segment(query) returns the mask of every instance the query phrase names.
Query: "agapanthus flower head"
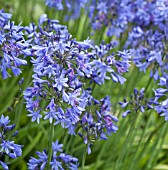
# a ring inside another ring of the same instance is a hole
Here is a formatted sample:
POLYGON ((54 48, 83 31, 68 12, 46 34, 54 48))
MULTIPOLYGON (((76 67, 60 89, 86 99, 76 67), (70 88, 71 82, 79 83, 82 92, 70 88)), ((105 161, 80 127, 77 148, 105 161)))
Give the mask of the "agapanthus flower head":
POLYGON ((2 158, 1 157, 0 165, 1 165, 3 169, 7 170, 9 169, 8 165, 11 163, 7 163, 2 161, 4 156, 6 155, 10 158, 14 159, 22 155, 22 146, 14 143, 14 141, 10 140, 13 138, 8 139, 9 134, 12 133, 12 137, 15 137, 18 133, 18 131, 15 132, 10 132, 14 129, 15 125, 14 124, 10 125, 9 123, 10 123, 9 117, 7 115, 6 117, 2 114, 0 118, 0 130, 1 128, 0 135, 0 154, 2 158))
POLYGON ((128 23, 132 21, 134 17, 133 13, 131 4, 132 5, 130 1, 123 1, 125 0, 120 1, 114 0, 115 1, 106 0, 104 1, 91 1, 90 4, 89 16, 94 30, 98 30, 102 28, 103 27, 107 27, 107 36, 111 36, 116 35, 114 36, 120 37, 121 33, 122 33, 127 29, 128 25, 128 23))
POLYGON ((142 46, 138 48, 140 49, 132 49, 131 51, 133 58, 133 62, 134 62, 136 66, 140 68, 140 71, 144 71, 145 74, 146 72, 146 71, 150 66, 150 77, 153 77, 155 81, 159 79, 160 75, 165 75, 167 70, 166 66, 167 64, 166 60, 163 54, 163 50, 160 51, 155 48, 155 50, 147 49, 149 48, 145 47, 142 46))
POLYGON ((136 66, 140 68, 140 71, 144 71, 146 74, 146 70, 150 67, 150 76, 154 78, 155 82, 157 79, 158 81, 160 76, 164 76, 167 69, 166 55, 167 55, 166 51, 166 47, 165 45, 167 41, 167 21, 166 17, 167 1, 145 1, 141 0, 133 2, 132 7, 134 15, 134 19, 132 23, 136 23, 130 25, 135 25, 129 29, 131 30, 128 34, 128 38, 126 42, 125 47, 130 47, 132 52, 133 60, 136 66))
POLYGON ((128 98, 127 100, 125 97, 123 102, 119 102, 119 104, 121 107, 122 108, 129 108, 129 109, 125 111, 122 115, 123 118, 127 116, 128 114, 132 112, 135 113, 133 112, 137 113, 139 111, 143 113, 146 112, 144 111, 149 109, 149 107, 147 107, 147 100, 144 95, 145 88, 142 88, 139 92, 135 87, 134 89, 134 93, 130 95, 130 99, 128 102, 128 98))
POLYGON ((111 51, 116 44, 115 42, 112 42, 108 44, 105 44, 103 41, 101 45, 100 43, 100 46, 95 46, 94 52, 96 53, 97 57, 91 63, 91 64, 93 68, 93 80, 98 84, 104 84, 105 80, 107 80, 111 79, 115 82, 118 82, 123 85, 126 80, 122 75, 123 73, 128 72, 128 68, 130 67, 130 61, 131 57, 130 52, 126 50, 122 51, 119 51, 115 53, 111 51), (96 74, 97 72, 97 76, 96 74), (110 74, 110 78, 109 76, 110 74))
MULTIPOLYGON (((0 16, 4 17, 4 22, 0 27, 0 69, 3 79, 5 79, 9 77, 10 75, 8 72, 8 70, 12 70, 12 71, 15 77, 21 74, 21 70, 19 67, 23 65, 27 65, 27 61, 26 60, 22 58, 24 54, 26 57, 26 53, 24 52, 29 46, 28 42, 27 44, 24 38, 23 27, 19 25, 15 25, 14 22, 9 20, 10 16, 11 18, 10 14, 1 12, 0 10, 0 16), (8 22, 6 22, 6 20, 7 18, 8 22)), ((1 18, 0 18, 1 21, 3 19, 1 18)))
MULTIPOLYGON (((78 41, 71 36, 68 32, 67 27, 60 25, 58 21, 48 19, 46 14, 43 14, 40 18, 37 27, 33 24, 26 28, 26 33, 31 35, 28 38, 28 42, 32 44, 30 50, 31 58, 31 62, 33 66, 33 73, 32 78, 33 83, 32 87, 28 87, 24 92, 24 97, 26 101, 26 107, 32 122, 40 123, 42 119, 47 120, 55 125, 60 123, 62 127, 68 129, 68 133, 72 135, 80 134, 80 136, 88 147, 88 153, 91 154, 91 145, 98 139, 106 140, 108 135, 117 132, 118 128, 115 124, 118 120, 115 116, 112 115, 110 108, 110 98, 106 97, 101 100, 95 99, 92 95, 92 87, 96 84, 101 85, 105 83, 105 81, 111 79, 122 84, 127 80, 122 75, 129 70, 131 57, 128 50, 114 52, 116 51, 112 49, 118 44, 115 42, 111 42, 107 44, 103 41, 100 45, 94 45, 92 41, 88 39, 83 41, 78 41), (41 105, 43 101, 43 108, 41 105)), ((56 160, 53 160, 52 165, 58 164, 56 160)))
POLYGON ((26 27, 27 33, 33 32, 29 38, 29 42, 31 42, 31 52, 32 56, 31 61, 34 73, 32 77, 33 79, 33 87, 28 87, 24 92, 24 97, 26 101, 27 110, 31 113, 27 115, 32 117, 32 121, 37 121, 39 124, 43 111, 45 114, 44 120, 49 119, 50 123, 54 122, 55 125, 61 123, 64 127, 68 127, 72 130, 73 128, 70 128, 70 121, 75 128, 76 124, 81 118, 82 113, 85 109, 86 105, 82 97, 83 93, 82 89, 89 88, 85 85, 95 83, 102 85, 107 80, 111 79, 122 84, 127 80, 122 75, 123 73, 128 72, 130 59, 130 53, 126 50, 117 52, 117 54, 111 51, 115 47, 116 43, 112 42, 108 44, 103 43, 99 46, 93 44, 89 39, 79 42, 72 38, 65 26, 60 25, 58 21, 48 19, 46 14, 43 14, 40 18, 37 27, 26 27), (40 107, 41 100, 46 100, 46 105, 45 109, 40 107), (66 109, 62 109, 64 103, 68 104, 66 109), (89 83, 84 82, 85 80, 89 83))
MULTIPOLYGON (((61 149, 63 146, 63 144, 59 144, 57 139, 57 141, 52 143, 52 153, 53 151, 51 162, 49 162, 50 166, 50 169, 54 170, 59 169, 64 169, 64 168, 76 170, 78 169, 78 159, 70 155, 64 153, 62 149, 61 149)), ((30 157, 32 158, 29 160, 28 167, 29 170, 39 169, 43 170, 45 169, 48 162, 48 154, 46 150, 45 149, 41 152, 36 152, 39 158, 30 157)))
POLYGON ((79 136, 83 139, 88 148, 88 154, 92 153, 91 152, 90 146, 98 139, 105 140, 107 140, 107 135, 109 135, 116 132, 118 129, 118 128, 114 123, 118 121, 118 119, 110 113, 111 109, 110 110, 111 104, 110 99, 108 96, 104 98, 99 101, 95 99, 88 94, 87 98, 85 98, 85 101, 87 101, 87 104, 86 111, 84 112, 80 122, 82 129, 78 132, 79 136))

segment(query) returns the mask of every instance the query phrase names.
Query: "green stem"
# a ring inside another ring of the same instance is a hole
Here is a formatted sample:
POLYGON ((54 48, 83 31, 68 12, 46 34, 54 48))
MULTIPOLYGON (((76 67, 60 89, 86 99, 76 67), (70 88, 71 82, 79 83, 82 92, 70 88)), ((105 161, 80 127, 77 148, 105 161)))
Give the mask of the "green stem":
POLYGON ((130 166, 130 170, 135 169, 134 165, 135 166, 136 166, 138 161, 137 157, 138 159, 138 154, 140 149, 142 145, 141 145, 144 140, 144 137, 146 133, 148 126, 150 122, 151 113, 146 124, 145 125, 144 129, 141 134, 139 143, 138 144, 135 155, 134 156, 133 160, 130 166))
POLYGON ((154 78, 149 78, 148 82, 145 88, 145 93, 146 93, 153 79, 154 78))
POLYGON ((73 138, 72 134, 70 137, 70 139, 67 144, 66 147, 65 151, 67 152, 65 153, 69 153, 72 142, 73 138))
POLYGON ((92 93, 93 92, 96 86, 96 84, 95 82, 92 89, 92 93))
POLYGON ((68 130, 65 130, 64 133, 63 140, 63 144, 65 147, 68 139, 68 135, 66 134, 68 134, 68 130))
POLYGON ((84 12, 85 11, 82 11, 80 20, 79 21, 78 28, 76 36, 78 37, 76 37, 78 41, 79 39, 79 41, 84 39, 85 38, 86 40, 87 37, 83 35, 83 30, 86 30, 85 27, 87 24, 88 17, 87 16, 84 12))
POLYGON ((137 112, 134 116, 132 113, 133 117, 131 120, 132 124, 131 125, 127 136, 123 146, 122 149, 121 153, 117 161, 116 165, 114 169, 119 169, 117 168, 122 169, 120 168, 123 158, 124 158, 127 151, 127 147, 129 142, 132 137, 133 132, 135 129, 134 130, 136 122, 138 116, 137 112))
POLYGON ((148 160, 148 164, 146 164, 147 168, 144 168, 150 170, 151 168, 152 170, 155 165, 157 161, 159 153, 160 153, 161 149, 162 146, 165 138, 165 136, 167 132, 167 123, 164 123, 164 124, 160 131, 159 130, 160 134, 158 137, 150 150, 152 151, 150 152, 153 152, 151 156, 149 162, 148 160))
POLYGON ((87 150, 86 149, 83 155, 82 161, 82 165, 81 170, 84 170, 85 162, 86 158, 86 154, 87 150))
POLYGON ((73 135, 71 146, 71 151, 70 152, 72 156, 73 154, 75 142, 75 139, 73 135))
MULTIPOLYGON (((96 169, 95 167, 96 170, 98 168, 98 164, 107 152, 109 149, 109 148, 113 148, 114 149, 113 152, 116 148, 117 147, 113 147, 117 145, 119 140, 120 140, 120 137, 125 135, 124 133, 126 128, 127 128, 128 123, 129 123, 128 119, 124 120, 126 119, 122 119, 120 123, 122 125, 119 129, 119 130, 114 138, 114 135, 110 140, 109 138, 110 142, 105 142, 102 147, 101 146, 100 152, 97 158, 95 165, 96 169)), ((110 162, 112 158, 113 157, 108 157, 107 155, 106 162, 110 162)))
MULTIPOLYGON (((121 141, 120 143, 118 142, 122 140, 121 139, 121 136, 125 136, 125 131, 127 130, 128 126, 128 125, 130 122, 130 120, 128 119, 121 119, 120 126, 120 127, 115 137, 113 137, 113 141, 110 141, 111 145, 106 147, 107 148, 105 152, 104 153, 104 154, 108 152, 109 150, 109 148, 113 148, 113 153, 118 153, 118 154, 115 155, 115 161, 118 156, 119 155, 121 154, 119 154, 118 149, 119 151, 121 147, 120 146, 121 141)), ((112 162, 114 159, 114 157, 111 157, 107 156, 106 158, 106 162, 112 162)), ((109 144, 106 144, 110 142, 108 142, 104 143, 107 145, 109 144)))
POLYGON ((54 123, 53 121, 50 125, 49 133, 49 137, 48 140, 49 138, 48 145, 48 159, 47 166, 47 170, 50 170, 50 164, 52 157, 52 146, 54 131, 54 123))
POLYGON ((155 128, 150 134, 143 147, 141 151, 138 155, 137 160, 140 160, 142 157, 144 152, 148 147, 150 143, 150 142, 152 139, 156 134, 162 126, 163 124, 163 122, 155 128))

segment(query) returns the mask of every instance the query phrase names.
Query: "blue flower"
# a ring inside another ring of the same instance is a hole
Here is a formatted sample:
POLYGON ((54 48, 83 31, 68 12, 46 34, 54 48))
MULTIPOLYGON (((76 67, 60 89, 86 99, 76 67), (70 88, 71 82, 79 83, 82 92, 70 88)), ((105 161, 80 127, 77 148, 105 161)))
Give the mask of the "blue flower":
POLYGON ((0 118, 0 127, 4 127, 4 128, 8 125, 10 121, 8 116, 6 116, 6 117, 2 114, 0 118))
POLYGON ((104 3, 102 2, 97 5, 97 10, 98 8, 99 13, 103 13, 106 14, 107 12, 107 10, 108 6, 104 3))
MULTIPOLYGON (((32 52, 30 49, 32 55, 31 60, 33 67, 33 74, 32 78, 33 83, 32 87, 28 87, 24 92, 24 97, 26 101, 26 107, 29 113, 28 116, 31 116, 31 121, 39 123, 42 116, 44 120, 49 119, 50 123, 54 123, 54 125, 60 123, 62 127, 68 129, 68 133, 72 135, 80 134, 81 137, 88 148, 88 153, 91 153, 91 146, 94 142, 94 141, 99 139, 106 140, 109 134, 117 132, 118 128, 115 124, 118 120, 115 116, 112 116, 110 108, 111 104, 109 97, 106 97, 101 100, 94 99, 92 95, 92 89, 90 88, 95 83, 102 85, 107 80, 111 79, 111 77, 122 84, 127 80, 121 75, 129 70, 130 54, 127 50, 115 52, 112 52, 116 43, 112 42, 106 45, 104 41, 98 46, 93 44, 89 39, 83 42, 79 42, 72 38, 66 27, 58 24, 58 21, 50 20, 46 15, 42 15, 37 26, 30 25, 30 27, 26 27, 27 34, 32 34, 28 36, 31 43, 32 52), (45 101, 43 107, 41 107, 41 101, 45 101)), ((61 151, 61 146, 59 149, 58 140, 54 150, 53 148, 54 157, 52 161, 52 166, 57 168, 63 165, 58 162, 60 162, 57 158, 57 152, 61 151)), ((32 157, 28 167, 44 167, 47 161, 40 162, 32 157)), ((67 166, 69 168, 76 167, 76 164, 69 162, 67 166)), ((68 156, 65 156, 61 158, 67 161, 68 156)))
POLYGON ((30 161, 29 159, 28 168, 29 170, 33 170, 39 168, 39 166, 41 170, 44 170, 47 163, 48 157, 48 156, 45 150, 44 149, 42 153, 37 151, 36 153, 39 157, 39 159, 37 159, 33 157, 31 157, 30 161))
POLYGON ((63 164, 55 159, 54 160, 50 162, 51 168, 53 170, 63 169, 62 165, 63 164))
POLYGON ((8 170, 9 169, 7 165, 8 164, 3 163, 5 162, 0 161, 0 164, 4 170, 8 170))
POLYGON ((79 112, 74 108, 68 108, 66 111, 65 115, 66 119, 70 120, 72 123, 73 124, 77 123, 80 119, 79 116, 79 112))
POLYGON ((121 108, 124 108, 130 103, 126 101, 126 98, 124 102, 119 102, 119 103, 121 106, 121 108))
POLYGON ((8 13, 6 13, 2 10, 0 10, 0 17, 1 15, 0 19, 1 21, 5 21, 6 19, 6 21, 10 19, 12 16, 12 14, 8 13))
POLYGON ((63 144, 58 144, 58 139, 57 141, 52 143, 52 149, 54 152, 55 155, 57 152, 62 152, 63 150, 62 151, 63 144))
POLYGON ((63 87, 68 87, 67 81, 68 83, 68 78, 64 77, 64 75, 62 74, 59 76, 61 77, 55 78, 55 84, 52 86, 55 87, 60 91, 61 91, 63 87))
POLYGON ((50 109, 49 110, 48 112, 43 112, 47 115, 44 117, 44 120, 49 119, 50 123, 54 122, 53 121, 53 119, 56 120, 55 125, 59 123, 60 121, 61 123, 62 118, 63 120, 65 116, 64 115, 64 111, 59 107, 55 104, 54 99, 55 98, 52 98, 50 103, 49 104, 46 109, 46 110, 50 109))
POLYGON ((86 145, 87 145, 88 149, 88 154, 92 153, 91 152, 91 145, 97 140, 95 139, 107 140, 107 136, 105 135, 108 135, 112 133, 116 133, 116 132, 118 129, 118 127, 113 123, 118 121, 118 119, 110 113, 110 107, 111 105, 110 98, 107 96, 99 101, 96 101, 98 100, 91 98, 92 99, 88 99, 91 97, 87 94, 88 100, 87 98, 88 102, 86 108, 86 110, 88 110, 87 107, 95 107, 97 108, 94 113, 93 111, 91 112, 85 111, 83 116, 82 116, 80 124, 81 124, 82 128, 82 130, 78 132, 78 134, 83 140, 86 145))
POLYGON ((27 115, 33 118, 32 119, 31 118, 32 122, 37 121, 38 125, 40 121, 40 118, 42 118, 42 115, 40 114, 40 110, 36 111, 30 111, 30 114, 27 115))
POLYGON ((45 4, 51 8, 54 8, 58 10, 66 10, 68 13, 69 14, 64 17, 65 20, 71 19, 75 19, 79 17, 80 15, 81 8, 85 7, 85 4, 89 1, 85 0, 76 0, 78 1, 70 0, 72 1, 66 0, 63 4, 62 0, 45 0, 45 4))
POLYGON ((125 117, 130 113, 132 112, 129 110, 128 110, 123 113, 122 114, 123 119, 125 117))

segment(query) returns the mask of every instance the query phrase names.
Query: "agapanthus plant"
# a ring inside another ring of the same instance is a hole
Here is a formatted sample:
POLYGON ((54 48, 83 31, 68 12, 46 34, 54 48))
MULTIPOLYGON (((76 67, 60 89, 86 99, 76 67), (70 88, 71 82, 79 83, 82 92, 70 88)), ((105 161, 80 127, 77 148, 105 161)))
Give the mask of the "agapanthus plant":
POLYGON ((50 123, 56 124, 61 123, 62 127, 68 128, 70 134, 76 135, 77 131, 76 130, 81 128, 83 129, 79 134, 88 146, 88 153, 90 153, 90 146, 92 143, 89 138, 102 139, 106 139, 106 134, 116 132, 117 127, 113 122, 118 120, 110 114, 109 109, 103 108, 103 102, 111 104, 107 97, 99 101, 92 96, 92 91, 95 83, 101 85, 105 83, 105 80, 111 79, 122 84, 127 80, 121 75, 125 72, 128 72, 130 65, 130 59, 131 57, 129 51, 123 51, 113 52, 114 43, 105 44, 104 42, 99 46, 95 46, 90 40, 86 40, 83 42, 76 41, 68 32, 67 28, 59 24, 58 21, 48 19, 45 14, 39 19, 38 27, 26 27, 27 31, 30 35, 28 36, 29 40, 27 41, 32 43, 31 49, 29 51, 32 56, 31 62, 32 62, 34 68, 33 80, 33 86, 27 88, 24 92, 24 97, 26 101, 26 107, 29 112, 28 116, 32 117, 32 122, 37 121, 38 124, 41 118, 49 119, 50 123), (99 108, 92 113, 88 108, 93 107, 97 107, 99 108), (42 101, 45 106, 41 107, 42 101), (85 134, 91 134, 89 136, 85 134))
MULTIPOLYGON (((22 133, 31 141, 28 150, 35 149, 36 140, 32 140, 31 134, 26 135, 27 129, 42 129, 41 133, 48 134, 48 148, 41 152, 37 152, 38 158, 31 157, 28 164, 28 169, 78 169, 78 159, 64 153, 62 149, 63 145, 53 141, 55 128, 64 128, 67 136, 64 138, 65 145, 68 143, 66 150, 70 149, 72 141, 68 142, 69 134, 74 136, 70 139, 74 139, 78 134, 86 146, 87 153, 91 154, 91 147, 97 140, 107 140, 110 135, 118 131, 117 118, 111 111, 111 100, 109 94, 102 96, 98 94, 97 87, 102 85, 111 80, 115 83, 125 84, 126 79, 123 75, 128 72, 132 61, 140 70, 146 72, 150 67, 150 75, 156 82, 161 76, 159 85, 164 87, 154 89, 155 97, 149 100, 145 98, 145 90, 143 87, 139 92, 135 87, 133 95, 128 99, 124 98, 124 102, 119 102, 120 106, 127 109, 121 116, 124 117, 131 113, 136 118, 139 111, 143 113, 149 109, 154 109, 158 112, 160 116, 164 116, 166 121, 168 120, 168 101, 167 97, 168 89, 168 56, 167 51, 168 29, 168 5, 167 0, 150 0, 146 1, 142 0, 106 0, 102 1, 98 0, 45 0, 47 6, 54 8, 59 12, 58 17, 65 18, 69 26, 72 26, 76 18, 80 17, 77 24, 74 25, 74 31, 83 33, 88 30, 82 30, 81 27, 90 27, 101 32, 96 38, 104 37, 111 43, 106 44, 104 40, 100 45, 95 45, 93 41, 89 39, 77 41, 68 31, 67 27, 60 24, 58 20, 50 20, 45 13, 39 19, 37 24, 32 23, 28 26, 15 25, 14 21, 10 21, 11 14, 5 13, 2 9, 0 12, 0 68, 3 79, 8 78, 12 72, 16 76, 21 74, 21 66, 28 64, 24 57, 29 55, 30 63, 33 70, 28 75, 33 77, 29 82, 25 76, 25 82, 30 85, 23 92, 28 114, 32 122, 37 123, 31 126, 28 123, 22 133), (105 36, 105 31, 111 38, 105 36), (91 25, 87 25, 89 18, 91 25), (80 16, 81 9, 84 13, 80 16)), ((102 154, 111 146, 117 146, 114 150, 118 159, 113 169, 122 169, 127 161, 125 158, 127 154, 135 156, 132 162, 129 160, 129 169, 135 169, 136 165, 143 154, 141 154, 147 146, 152 145, 151 139, 153 134, 160 129, 154 129, 148 138, 146 130, 151 123, 143 122, 146 125, 141 136, 135 125, 140 123, 133 121, 125 141, 124 145, 116 145, 120 140, 120 134, 106 145, 102 141, 101 155, 95 158, 97 160, 95 169, 99 169, 104 168, 102 164, 101 158, 107 158, 109 163, 104 167, 113 166, 111 161, 114 157, 102 154), (123 147, 120 155, 119 151, 121 146, 123 147), (133 150, 129 150, 131 146, 135 146, 133 150), (132 153, 135 149, 136 154, 132 153), (142 149, 140 147, 144 145, 142 149)), ((0 119, 0 164, 3 169, 8 169, 8 157, 15 158, 22 155, 22 146, 15 144, 11 139, 18 134, 13 132, 14 125, 9 125, 9 118, 2 115, 0 119)), ((156 154, 150 158, 148 169, 152 169, 150 167, 155 158, 156 154)), ((23 79, 19 81, 20 93, 24 87, 22 88, 23 79)), ((85 153, 84 151, 82 162, 82 170, 85 163, 85 153)), ((118 93, 118 88, 111 88, 114 93, 118 93)), ((117 102, 118 96, 123 92, 121 88, 121 92, 114 97, 117 102)), ((41 6, 37 3, 31 11, 41 6)), ((120 133, 123 137, 126 133, 121 129, 120 133)), ((120 126, 127 131, 126 124, 120 126)), ((23 111, 22 107, 18 106, 17 110, 23 111)), ((75 37, 82 37, 84 34, 80 34, 75 37)), ((16 102, 22 98, 21 94, 16 102)), ((24 7, 29 7, 28 2, 24 7)), ((130 83, 128 88, 132 88, 130 83)), ((164 130, 161 137, 161 139, 164 134, 164 130)), ((156 144, 156 148, 160 148, 156 144)), ((49 8, 45 11, 48 12, 49 8)))

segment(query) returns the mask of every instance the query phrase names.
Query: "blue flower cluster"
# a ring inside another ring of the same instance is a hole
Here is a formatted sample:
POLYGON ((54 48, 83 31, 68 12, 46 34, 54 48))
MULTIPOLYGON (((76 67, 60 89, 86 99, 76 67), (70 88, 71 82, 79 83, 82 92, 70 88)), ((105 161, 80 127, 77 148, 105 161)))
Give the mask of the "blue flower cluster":
POLYGON ((23 27, 19 25, 15 25, 14 22, 9 20, 11 18, 11 14, 7 13, 3 13, 5 12, 2 10, 0 10, 0 71, 2 75, 3 79, 5 79, 9 77, 11 75, 7 72, 10 70, 12 70, 13 74, 16 76, 20 74, 21 72, 20 66, 28 64, 26 63, 28 62, 24 59, 22 59, 23 55, 25 55, 25 52, 24 52, 29 45, 26 42, 23 35, 23 27))
POLYGON ((100 1, 92 1, 92 5, 90 7, 89 13, 90 19, 92 23, 92 26, 94 30, 99 30, 103 27, 106 26, 107 28, 107 34, 108 36, 112 36, 114 35, 118 37, 120 37, 121 33, 123 33, 128 27, 128 23, 132 21, 134 16, 133 14, 132 16, 132 10, 131 8, 132 6, 129 0, 122 0, 120 1, 116 0, 112 1, 108 0, 102 1, 98 0, 100 1))
POLYGON ((109 134, 114 133, 118 130, 118 128, 114 123, 114 122, 118 122, 118 119, 110 113, 111 109, 111 104, 109 95, 99 101, 95 99, 90 95, 89 91, 86 91, 83 95, 84 98, 87 103, 86 104, 86 108, 84 112, 82 113, 81 120, 75 124, 77 126, 78 124, 79 129, 79 133, 78 131, 79 136, 83 139, 84 142, 87 146, 87 150, 89 155, 91 153, 91 149, 90 148, 92 145, 96 140, 96 139, 107 140, 107 135, 111 135, 109 134))
POLYGON ((94 29, 99 29, 104 26, 108 27, 107 32, 107 36, 114 36, 121 37, 122 34, 128 34, 127 40, 125 44, 125 48, 131 48, 131 53, 133 57, 133 61, 136 66, 140 68, 140 71, 146 72, 146 70, 150 65, 151 69, 150 76, 157 80, 159 79, 159 72, 160 70, 163 76, 168 69, 167 64, 167 54, 166 52, 167 48, 166 44, 168 37, 167 38, 168 28, 168 24, 167 20, 168 12, 168 7, 167 0, 155 0, 151 1, 137 0, 138 1, 128 0, 114 1, 112 2, 107 0, 102 2, 95 2, 91 8, 92 14, 90 14, 94 29), (94 14, 96 10, 96 15, 94 14))
MULTIPOLYGON (((52 143, 52 152, 53 150, 52 159, 50 163, 50 169, 53 170, 58 170, 58 169, 62 170, 66 169, 73 170, 77 170, 78 168, 78 159, 69 155, 65 154, 62 149, 63 145, 64 144, 59 144, 58 141, 52 143)), ((46 151, 45 149, 41 152, 37 151, 36 154, 37 154, 39 158, 38 159, 33 157, 29 160, 28 167, 29 170, 33 170, 37 169, 44 170, 46 167, 48 159, 48 156, 46 151)))
POLYGON ((99 46, 95 45, 88 39, 83 42, 76 41, 68 32, 67 28, 59 24, 58 21, 49 19, 45 13, 40 18, 37 26, 32 24, 28 27, 25 28, 28 34, 28 38, 27 42, 31 43, 31 47, 25 51, 30 54, 32 57, 31 61, 34 67, 33 82, 33 86, 27 88, 24 92, 24 97, 26 101, 26 107, 29 112, 28 116, 32 117, 32 122, 37 121, 38 124, 41 118, 49 119, 50 123, 54 122, 55 126, 60 122, 63 128, 68 128, 70 134, 76 135, 76 130, 82 128, 82 132, 79 133, 86 145, 91 143, 89 134, 95 138, 106 139, 106 134, 116 132, 117 128, 113 121, 117 121, 117 119, 109 113, 110 101, 108 97, 106 97, 99 101, 93 98, 92 93, 92 87, 96 84, 102 85, 107 80, 111 79, 122 84, 127 80, 121 75, 125 72, 128 72, 131 57, 129 51, 123 51, 113 52, 113 48, 115 45, 115 41, 108 44, 103 43, 99 46), (43 101, 43 107, 40 106, 43 101), (44 108, 44 100, 46 105, 44 108), (92 109, 97 108, 98 110, 92 109))
MULTIPOLYGON (((88 0, 86 4, 89 4, 89 9, 88 13, 94 30, 99 30, 105 26, 107 29, 107 36, 123 37, 123 34, 125 34, 126 40, 124 47, 127 48, 131 48, 132 61, 141 71, 146 72, 147 69, 150 68, 150 77, 153 77, 155 81, 161 79, 161 82, 164 78, 166 80, 168 76, 168 56, 167 52, 168 28, 168 5, 167 0, 155 0, 149 1, 139 0, 135 1, 131 0, 126 0, 116 1, 118 0, 111 1, 107 0, 102 2, 100 1, 88 0)), ((160 105, 154 107, 157 112, 166 117, 167 109, 167 100, 161 101, 161 97, 158 99, 156 96, 155 102, 159 100, 160 105)), ((155 89, 155 95, 158 96, 158 92, 162 96, 166 96, 167 90, 155 89)), ((130 112, 129 109, 126 114, 130 112)), ((124 102, 125 105, 128 102, 124 102)), ((150 107, 150 101, 148 106, 150 107)), ((87 9, 85 5, 86 10, 87 9)))
POLYGON ((4 159, 6 155, 7 156, 13 159, 14 159, 22 155, 22 146, 14 143, 15 142, 10 140, 10 139, 18 134, 18 131, 17 131, 13 133, 13 130, 15 126, 14 124, 9 124, 10 122, 9 118, 7 115, 6 117, 2 114, 0 118, 0 164, 4 170, 8 170, 9 169, 8 164, 10 163, 4 163, 4 159))
POLYGON ((143 88, 139 91, 135 88, 134 87, 134 92, 133 96, 131 93, 130 97, 130 101, 127 101, 125 97, 124 100, 124 102, 119 102, 119 103, 121 106, 121 108, 127 108, 125 107, 129 106, 132 108, 129 110, 125 111, 122 115, 123 118, 127 116, 129 113, 133 112, 138 113, 136 112, 141 111, 142 113, 146 112, 144 111, 149 109, 149 107, 147 107, 147 99, 145 99, 144 94, 144 92, 145 88, 143 88))

